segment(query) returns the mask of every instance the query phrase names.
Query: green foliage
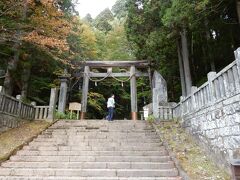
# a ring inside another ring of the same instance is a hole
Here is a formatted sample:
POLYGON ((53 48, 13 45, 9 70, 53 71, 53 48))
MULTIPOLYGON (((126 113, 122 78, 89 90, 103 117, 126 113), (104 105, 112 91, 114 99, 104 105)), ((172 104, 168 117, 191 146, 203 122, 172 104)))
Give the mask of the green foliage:
POLYGON ((147 122, 151 124, 155 122, 155 117, 153 115, 149 115, 147 119, 147 122))
MULTIPOLYGON (((84 18, 82 22, 82 27, 92 30, 93 34, 88 37, 95 37, 95 41, 96 59, 101 60, 131 60, 135 59, 130 43, 127 41, 126 34, 124 27, 125 19, 123 18, 120 19, 116 18, 115 19, 108 9, 100 13, 92 23, 87 22, 90 16, 84 18), (111 25, 111 30, 107 31, 104 29, 100 29, 94 28, 96 21, 105 21, 111 25)), ((107 100, 111 93, 114 93, 116 96, 116 101, 115 118, 129 118, 130 112, 130 91, 129 82, 124 83, 124 86, 122 87, 121 83, 111 78, 102 81, 95 86, 94 82, 90 82, 90 92, 88 102, 88 118, 102 118, 106 116, 107 112, 106 104, 107 100)), ((145 85, 143 80, 138 86, 139 91, 141 92, 137 99, 141 108, 145 102, 149 102, 149 98, 150 94, 146 93, 149 91, 149 86, 145 85)), ((71 101, 73 98, 75 102, 80 99, 78 94, 79 90, 75 89, 71 96, 71 101)), ((83 36, 81 36, 81 43, 87 47, 94 46, 94 42, 88 43, 88 44, 83 41, 83 36)), ((120 72, 120 69, 114 68, 114 72, 120 72)), ((106 71, 103 69, 98 69, 99 72, 106 71)), ((114 16, 118 18, 118 14, 114 13, 114 16)), ((84 57, 90 57, 88 54, 84 57)), ((79 48, 80 50, 85 49, 83 48, 79 48)), ((149 82, 145 82, 145 83, 149 84, 149 82)), ((123 80, 127 78, 123 78, 123 80)))
POLYGON ((109 60, 113 59, 114 60, 131 60, 135 59, 135 56, 134 56, 131 48, 130 45, 127 40, 124 28, 124 26, 123 22, 118 22, 120 21, 116 20, 113 25, 113 27, 112 31, 109 32, 106 37, 106 48, 107 50, 104 59, 109 60))
POLYGON ((89 92, 88 95, 88 104, 89 114, 89 118, 93 118, 94 119, 98 117, 104 117, 106 104, 106 101, 103 95, 99 93, 95 92, 89 92))
POLYGON ((76 11, 74 2, 71 0, 60 0, 56 1, 58 4, 61 10, 67 14, 68 15, 77 14, 78 16, 78 12, 76 11))
POLYGON ((72 120, 70 119, 75 120, 77 120, 77 114, 74 112, 70 113, 72 112, 68 111, 66 113, 58 112, 58 110, 55 114, 55 119, 63 119, 72 120))
POLYGON ((96 57, 96 37, 92 27, 88 24, 83 21, 83 22, 78 19, 78 18, 72 23, 73 29, 73 30, 69 35, 67 39, 68 44, 70 45, 70 49, 71 53, 69 54, 67 58, 71 59, 71 61, 78 61, 90 59, 95 59, 96 57))
POLYGON ((94 20, 90 14, 87 14, 83 19, 84 22, 91 25, 92 24, 94 20))
POLYGON ((162 19, 163 24, 168 27, 183 27, 187 25, 190 21, 193 21, 192 17, 194 14, 194 9, 195 3, 187 0, 172 0, 171 2, 171 6, 165 10, 165 13, 162 19))
POLYGON ((169 101, 178 101, 181 92, 181 88, 179 74, 177 47, 176 45, 180 37, 180 33, 184 27, 187 31, 188 48, 190 55, 190 62, 193 84, 199 85, 205 80, 206 76, 209 71, 214 71, 214 65, 218 71, 234 60, 233 52, 240 44, 240 39, 238 35, 240 32, 236 10, 236 5, 235 0, 224 0, 220 2, 215 0, 199 0, 195 1, 183 0, 146 0, 142 1, 136 0, 127 0, 127 18, 125 26, 128 40, 133 48, 133 52, 137 59, 148 59, 152 60, 153 68, 161 73, 168 83, 169 101))
MULTIPOLYGON (((235 0, 198 0, 194 1, 184 0, 117 0, 111 11, 107 8, 94 19, 89 14, 82 20, 75 16, 74 1, 68 0, 61 0, 50 6, 44 5, 42 0, 37 4, 30 1, 26 10, 22 1, 18 4, 13 0, 2 0, 0 4, 0 22, 1 26, 0 49, 0 69, 6 70, 12 62, 18 56, 19 61, 11 71, 13 82, 14 95, 21 93, 26 86, 28 90, 27 99, 36 101, 40 104, 48 104, 50 88, 59 86, 58 76, 62 74, 63 69, 67 68, 71 72, 75 71, 72 63, 89 59, 104 60, 122 60, 147 59, 151 61, 151 68, 160 72, 168 82, 169 101, 178 101, 181 91, 179 73, 177 48, 176 44, 180 37, 180 33, 184 27, 187 31, 187 38, 189 47, 193 84, 200 85, 206 81, 206 75, 215 65, 217 70, 221 69, 234 60, 233 51, 240 45, 240 31, 237 16, 235 0), (21 46, 17 47, 16 38, 20 31, 22 36, 19 40, 21 46), (25 9, 27 16, 23 18, 25 9)), ((90 83, 89 106, 89 118, 103 118, 106 114, 106 101, 112 92, 116 95, 116 117, 123 118, 129 118, 130 110, 130 92, 129 81, 123 84, 113 79, 107 79, 99 83, 97 87, 92 82, 90 83)), ((151 90, 149 86, 150 82, 145 77, 137 80, 138 100, 139 109, 151 101, 151 90)), ((74 86, 70 88, 69 100, 80 101, 81 96, 79 88, 81 81, 74 86)), ((71 85, 78 79, 71 79, 71 85)), ((105 71, 105 69, 99 69, 99 73, 105 71)), ((114 72, 122 71, 116 68, 114 72)), ((3 79, 0 83, 3 84, 3 79)))
POLYGON ((112 13, 109 8, 107 8, 99 14, 95 19, 94 22, 94 26, 101 31, 105 32, 103 33, 108 33, 111 29, 112 31, 112 27, 110 23, 110 22, 114 20, 114 17, 112 13))
POLYGON ((112 9, 111 9, 115 17, 119 18, 117 19, 125 18, 127 15, 127 9, 126 4, 127 0, 117 0, 115 4, 113 5, 112 9))
POLYGON ((55 118, 58 119, 66 119, 66 117, 67 117, 65 113, 60 112, 56 112, 55 114, 55 118))

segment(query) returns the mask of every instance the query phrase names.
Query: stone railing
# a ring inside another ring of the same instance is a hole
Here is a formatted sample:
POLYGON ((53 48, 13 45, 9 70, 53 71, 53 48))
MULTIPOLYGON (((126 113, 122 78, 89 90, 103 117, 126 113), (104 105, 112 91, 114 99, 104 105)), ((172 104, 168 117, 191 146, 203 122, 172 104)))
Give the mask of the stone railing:
POLYGON ((34 120, 35 110, 34 106, 26 104, 19 100, 12 97, 6 95, 2 93, 0 93, 0 132, 3 132, 10 128, 15 128, 25 122, 25 120, 34 120))
POLYGON ((48 118, 49 112, 49 106, 35 106, 35 120, 46 120, 48 118))
POLYGON ((56 103, 58 95, 58 91, 57 88, 52 88, 51 90, 49 106, 35 106, 35 120, 46 120, 50 121, 54 120, 54 116, 56 109, 56 103))
POLYGON ((208 75, 208 81, 198 88, 197 87, 193 87, 190 95, 186 97, 182 97, 179 103, 173 107, 173 118, 179 118, 182 125, 189 133, 193 135, 196 139, 210 155, 216 163, 229 168, 230 162, 231 159, 236 158, 240 159, 240 87, 240 47, 235 53, 236 60, 219 72, 210 72, 208 75))
POLYGON ((15 128, 22 124, 25 120, 44 120, 53 121, 54 119, 54 115, 56 107, 57 89, 52 87, 51 92, 50 101, 49 106, 35 106, 24 103, 22 101, 10 96, 4 94, 4 90, 0 85, 0 132, 2 132, 10 128, 15 128))
POLYGON ((223 70, 216 74, 215 72, 210 72, 208 75, 208 82, 204 83, 201 87, 197 88, 198 87, 192 87, 192 94, 185 98, 182 98, 180 102, 174 109, 174 113, 175 117, 183 116, 190 113, 198 110, 213 104, 229 98, 239 93, 240 89, 240 83, 239 79, 240 75, 237 65, 237 61, 235 61, 229 65, 223 69, 223 70))
POLYGON ((170 106, 159 106, 159 118, 162 122, 162 120, 164 121, 173 120, 174 116, 173 115, 173 108, 170 106))
POLYGON ((21 101, 14 98, 1 93, 0 94, 0 113, 1 113, 17 117, 22 119, 29 120, 33 120, 34 118, 35 110, 34 106, 26 104, 26 103, 21 102, 21 101))

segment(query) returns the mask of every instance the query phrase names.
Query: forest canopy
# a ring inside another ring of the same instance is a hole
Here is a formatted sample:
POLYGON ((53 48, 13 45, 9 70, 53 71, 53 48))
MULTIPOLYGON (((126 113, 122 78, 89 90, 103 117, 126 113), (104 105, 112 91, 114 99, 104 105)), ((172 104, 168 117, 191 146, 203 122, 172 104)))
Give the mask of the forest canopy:
MULTIPOLYGON (((59 87, 59 77, 65 69, 72 75, 77 72, 82 72, 81 68, 75 66, 76 62, 91 60, 150 60, 152 72, 156 70, 161 73, 168 83, 169 100, 177 102, 180 96, 189 94, 192 85, 198 86, 206 81, 207 73, 211 71, 218 71, 234 60, 233 51, 240 46, 240 4, 239 0, 198 0, 194 1, 184 0, 117 0, 111 9, 107 8, 100 13, 96 18, 92 18, 90 14, 81 19, 76 10, 76 1, 70 0, 1 0, 0 5, 0 85, 4 86, 7 94, 15 96, 20 93, 26 102, 36 101, 40 105, 48 104, 50 87, 59 87)), ((121 118, 128 118, 130 110, 130 96, 129 83, 122 84, 112 79, 108 79, 97 84, 91 82, 88 101, 90 118, 101 118, 105 116, 106 98, 112 93, 116 93, 117 105, 117 116, 121 118), (112 89, 108 93, 107 89, 112 89)), ((148 79, 140 78, 137 84, 139 109, 151 101, 151 90, 148 79)), ((81 102, 81 90, 82 82, 81 78, 72 76, 69 83, 68 100, 81 102)), ((121 71, 119 68, 114 71, 121 71)))

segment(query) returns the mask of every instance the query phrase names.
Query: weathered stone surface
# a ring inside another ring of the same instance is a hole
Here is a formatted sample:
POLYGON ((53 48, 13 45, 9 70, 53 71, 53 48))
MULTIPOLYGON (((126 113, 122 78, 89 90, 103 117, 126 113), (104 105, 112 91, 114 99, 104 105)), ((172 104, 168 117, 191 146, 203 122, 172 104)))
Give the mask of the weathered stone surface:
POLYGON ((233 157, 233 153, 236 156, 240 157, 240 153, 238 156, 238 150, 240 147, 240 118, 239 107, 240 99, 238 94, 235 96, 231 97, 231 100, 227 99, 212 105, 209 107, 201 109, 197 111, 186 114, 183 118, 183 127, 187 129, 198 140, 200 144, 202 144, 207 151, 213 156, 211 157, 216 157, 215 161, 229 168, 229 162, 233 157))
POLYGON ((168 101, 167 88, 167 84, 164 78, 156 71, 155 71, 153 76, 152 85, 153 86, 152 89, 153 89, 152 91, 153 109, 153 114, 157 119, 159 116, 159 110, 158 108, 161 103, 167 103, 168 101))
POLYGON ((79 180, 83 179, 100 180, 163 180, 167 179, 179 180, 178 171, 165 148, 160 141, 158 136, 151 126, 143 121, 115 121, 110 123, 106 121, 58 121, 21 150, 15 155, 11 157, 9 161, 1 164, 0 171, 0 179, 4 180, 23 179, 33 180, 38 179, 44 180, 49 179, 79 180))
POLYGON ((54 119, 55 112, 56 108, 56 104, 58 91, 57 88, 52 88, 51 90, 50 99, 49 106, 49 110, 47 119, 51 121, 54 119))
POLYGON ((4 131, 9 128, 15 128, 25 122, 22 120, 32 120, 34 117, 34 110, 35 110, 33 106, 25 103, 10 96, 4 94, 0 92, 0 132, 4 131))
POLYGON ((0 93, 4 93, 4 87, 2 86, 0 86, 0 93))
POLYGON ((0 132, 3 132, 11 128, 15 128, 19 126, 23 123, 25 122, 23 120, 18 118, 15 116, 10 115, 0 112, 0 132))
POLYGON ((208 75, 208 81, 198 89, 193 88, 193 94, 186 98, 182 98, 180 103, 174 109, 174 113, 175 117, 181 118, 182 125, 203 147, 213 158, 218 165, 222 165, 228 168, 231 167, 229 163, 232 158, 236 157, 240 158, 240 93, 239 79, 240 73, 240 47, 235 53, 236 60, 230 64, 217 74, 211 71, 208 75))
POLYGON ((68 81, 67 77, 63 77, 59 80, 61 80, 60 91, 59 95, 58 110, 60 112, 65 113, 65 109, 66 105, 67 97, 68 83, 67 85, 68 81))

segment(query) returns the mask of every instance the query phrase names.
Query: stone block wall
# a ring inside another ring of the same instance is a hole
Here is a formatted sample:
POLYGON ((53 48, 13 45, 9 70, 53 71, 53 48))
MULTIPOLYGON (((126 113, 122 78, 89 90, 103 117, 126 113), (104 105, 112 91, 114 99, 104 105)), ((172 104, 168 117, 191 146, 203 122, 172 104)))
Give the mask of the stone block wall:
POLYGON ((208 81, 198 88, 196 87, 192 87, 192 93, 187 97, 182 97, 180 102, 173 109, 174 118, 179 118, 183 126, 202 146, 219 166, 227 167, 229 169, 231 160, 235 158, 240 158, 240 48, 235 51, 236 60, 218 73, 212 72, 208 73, 208 81))
POLYGON ((213 105, 207 106, 195 112, 190 113, 182 117, 182 125, 188 132, 194 136, 194 137, 202 146, 209 154, 218 165, 223 166, 229 168, 230 160, 237 157, 232 156, 237 152, 240 147, 240 94, 239 94, 228 99, 223 100, 213 105))
POLYGON ((5 131, 11 128, 15 128, 18 127, 25 122, 23 119, 20 119, 15 116, 8 114, 7 114, 0 112, 0 133, 5 131))

